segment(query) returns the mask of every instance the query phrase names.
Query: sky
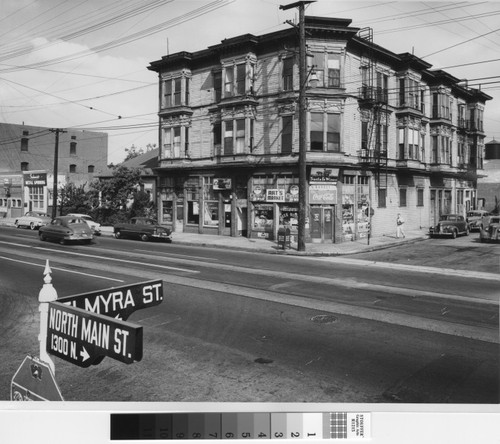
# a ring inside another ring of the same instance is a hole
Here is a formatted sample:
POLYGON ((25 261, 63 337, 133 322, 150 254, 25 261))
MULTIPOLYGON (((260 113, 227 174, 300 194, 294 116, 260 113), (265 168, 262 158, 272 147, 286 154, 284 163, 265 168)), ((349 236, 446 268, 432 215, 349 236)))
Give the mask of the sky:
MULTIPOLYGON (((158 144, 158 74, 147 69, 148 65, 165 55, 183 51, 195 52, 219 43, 224 39, 246 34, 261 35, 290 27, 285 21, 298 21, 297 9, 280 10, 279 5, 294 4, 293 0, 0 0, 0 121, 5 123, 106 132, 108 136, 108 163, 121 163, 131 147, 146 150, 148 145, 158 144)), ((432 69, 443 69, 458 79, 468 79, 468 86, 480 89, 494 98, 486 103, 484 122, 487 142, 500 139, 500 1, 447 2, 381 1, 358 2, 354 1, 318 0, 306 7, 306 15, 353 19, 351 26, 361 28, 372 27, 374 43, 396 53, 410 52, 432 64, 432 69)))

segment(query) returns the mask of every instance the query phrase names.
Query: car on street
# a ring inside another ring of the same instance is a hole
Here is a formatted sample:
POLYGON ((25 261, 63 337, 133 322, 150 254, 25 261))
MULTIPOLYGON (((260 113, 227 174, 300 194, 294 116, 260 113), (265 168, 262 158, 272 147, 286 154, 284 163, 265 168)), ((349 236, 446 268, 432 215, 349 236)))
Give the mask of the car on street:
POLYGON ((494 216, 490 216, 488 225, 481 229, 480 234, 480 242, 500 242, 500 216, 496 215, 494 216))
POLYGON ((79 217, 83 219, 91 229, 93 231, 94 235, 99 236, 101 235, 101 226, 99 223, 95 222, 93 218, 90 215, 78 213, 70 213, 66 215, 70 216, 79 217))
POLYGON ((172 242, 171 234, 171 230, 166 227, 159 225, 157 221, 154 219, 146 217, 133 217, 128 222, 115 224, 113 228, 115 238, 119 239, 124 237, 137 238, 141 239, 142 241, 157 240, 163 240, 167 242, 172 242))
POLYGON ((479 231, 486 225, 485 220, 490 214, 488 211, 482 210, 471 210, 467 212, 466 219, 469 225, 470 231, 477 230, 479 231))
POLYGON ((26 227, 24 228, 29 228, 32 230, 38 229, 43 226, 51 222, 52 218, 45 213, 36 211, 29 211, 22 216, 16 219, 14 223, 17 228, 26 227))
POLYGON ((430 227, 429 233, 431 238, 439 236, 450 236, 455 239, 459 235, 469 235, 469 226, 464 216, 457 214, 448 214, 441 216, 436 226, 430 227))
POLYGON ((60 216, 52 220, 49 225, 42 226, 39 230, 39 238, 41 241, 52 240, 57 241, 63 245, 69 242, 81 242, 89 244, 93 241, 93 232, 87 224, 82 218, 73 216, 60 216))

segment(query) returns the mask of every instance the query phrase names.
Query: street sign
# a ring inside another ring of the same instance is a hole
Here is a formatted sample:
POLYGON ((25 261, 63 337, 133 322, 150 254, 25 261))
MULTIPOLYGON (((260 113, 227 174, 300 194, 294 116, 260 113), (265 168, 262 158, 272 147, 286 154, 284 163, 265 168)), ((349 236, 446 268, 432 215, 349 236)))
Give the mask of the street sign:
POLYGON ((162 280, 152 280, 147 282, 102 290, 59 298, 57 301, 92 312, 101 314, 118 319, 126 320, 131 314, 137 310, 153 306, 158 305, 163 301, 163 285, 162 280))
POLYGON ((34 357, 27 356, 24 360, 12 379, 11 386, 11 401, 64 401, 49 365, 34 357))
POLYGON ((87 367, 106 356, 128 364, 142 360, 143 330, 142 326, 84 310, 57 302, 49 302, 46 348, 47 352, 81 367, 87 367))

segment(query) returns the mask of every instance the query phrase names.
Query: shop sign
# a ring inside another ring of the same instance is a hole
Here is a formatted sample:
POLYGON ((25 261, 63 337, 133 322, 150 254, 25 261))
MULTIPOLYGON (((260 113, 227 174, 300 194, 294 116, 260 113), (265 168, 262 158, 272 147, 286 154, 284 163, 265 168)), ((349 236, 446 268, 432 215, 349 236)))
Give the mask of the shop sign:
POLYGON ((47 184, 47 173, 26 173, 28 174, 23 174, 24 182, 25 186, 46 186, 47 184))
POLYGON ((285 190, 283 189, 267 189, 266 192, 266 200, 269 202, 284 202, 285 200, 285 190))
POLYGON ((310 181, 311 184, 318 183, 322 184, 323 183, 329 183, 336 184, 338 179, 339 172, 339 168, 311 168, 310 181))
POLYGON ((324 185, 310 185, 309 190, 309 200, 310 204, 337 204, 337 189, 336 185, 326 184, 324 185))
POLYGON ((213 181, 213 190, 231 190, 232 188, 232 183, 231 178, 214 178, 213 181))
POLYGON ((299 186, 297 185, 291 185, 289 189, 289 191, 286 195, 286 201, 289 202, 298 202, 299 200, 299 186))

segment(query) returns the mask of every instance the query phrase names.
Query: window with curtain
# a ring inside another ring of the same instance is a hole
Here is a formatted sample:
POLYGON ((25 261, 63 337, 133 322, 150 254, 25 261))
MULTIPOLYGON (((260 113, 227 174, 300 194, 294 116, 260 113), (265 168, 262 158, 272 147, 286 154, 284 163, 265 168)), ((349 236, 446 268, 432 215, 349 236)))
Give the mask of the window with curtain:
POLYGON ((292 152, 293 144, 293 116, 283 116, 282 119, 281 147, 281 154, 289 154, 292 152))
POLYGON ((282 87, 284 91, 288 91, 293 90, 293 58, 289 57, 291 58, 287 58, 283 59, 282 76, 282 87))

